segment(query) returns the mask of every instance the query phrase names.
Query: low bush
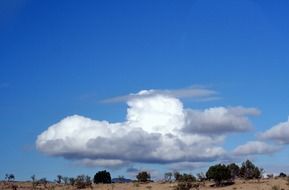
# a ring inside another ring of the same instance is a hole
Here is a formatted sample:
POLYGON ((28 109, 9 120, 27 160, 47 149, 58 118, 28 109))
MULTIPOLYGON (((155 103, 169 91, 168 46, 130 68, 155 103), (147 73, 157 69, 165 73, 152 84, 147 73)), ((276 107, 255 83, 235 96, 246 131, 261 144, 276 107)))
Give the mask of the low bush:
POLYGON ((111 177, 110 173, 105 170, 97 172, 94 176, 94 179, 93 180, 95 184, 102 183, 107 184, 111 183, 111 177))
POLYGON ((146 182, 150 181, 150 179, 151 177, 149 172, 143 171, 141 172, 139 172, 136 177, 139 182, 146 182))

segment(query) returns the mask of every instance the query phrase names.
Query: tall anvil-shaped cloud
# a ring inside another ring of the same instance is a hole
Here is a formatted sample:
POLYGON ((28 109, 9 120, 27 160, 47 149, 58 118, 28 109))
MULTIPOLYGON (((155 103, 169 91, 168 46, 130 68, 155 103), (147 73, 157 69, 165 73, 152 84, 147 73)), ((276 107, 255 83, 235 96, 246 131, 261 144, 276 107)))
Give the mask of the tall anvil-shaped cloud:
POLYGON ((210 161, 218 159, 222 157, 226 154, 225 150, 220 146, 224 139, 224 134, 231 132, 247 131, 250 127, 250 123, 247 116, 258 114, 258 110, 251 108, 245 108, 241 107, 229 108, 222 107, 203 110, 184 109, 181 101, 177 98, 163 94, 153 94, 149 96, 142 96, 143 93, 149 93, 149 91, 142 91, 127 102, 128 105, 126 121, 118 123, 111 123, 107 121, 99 121, 77 115, 69 116, 57 123, 51 126, 45 131, 37 137, 36 144, 37 149, 46 154, 54 156, 61 156, 65 158, 80 161, 87 165, 115 166, 133 162, 148 163, 164 163, 191 162, 210 161))

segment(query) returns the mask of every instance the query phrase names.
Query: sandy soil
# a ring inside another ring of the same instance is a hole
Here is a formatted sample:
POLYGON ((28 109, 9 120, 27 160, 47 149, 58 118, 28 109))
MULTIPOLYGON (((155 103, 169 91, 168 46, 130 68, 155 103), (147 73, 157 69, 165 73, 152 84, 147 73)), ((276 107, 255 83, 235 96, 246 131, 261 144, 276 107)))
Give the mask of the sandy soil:
MULTIPOLYGON (((284 179, 270 179, 268 180, 259 180, 261 181, 253 180, 247 181, 239 180, 235 180, 235 184, 224 187, 211 187, 212 183, 211 182, 207 182, 201 186, 200 186, 199 190, 212 190, 216 189, 221 190, 278 190, 276 189, 283 190, 289 190, 289 185, 287 185, 287 181, 284 179), (272 188, 275 186, 277 189, 272 188)), ((127 183, 119 184, 121 183, 111 184, 107 184, 109 185, 103 184, 93 185, 93 190, 173 190, 177 183, 160 183, 154 182, 156 183, 139 184, 141 183, 127 183)), ((76 190, 76 188, 71 186, 58 185, 52 184, 48 184, 46 188, 42 186, 38 186, 38 190, 48 189, 55 190, 76 190)), ((28 182, 15 182, 14 184, 18 186, 17 190, 32 190, 32 184, 28 182)), ((1 182, 0 186, 0 190, 13 189, 6 184, 2 183, 1 182)))

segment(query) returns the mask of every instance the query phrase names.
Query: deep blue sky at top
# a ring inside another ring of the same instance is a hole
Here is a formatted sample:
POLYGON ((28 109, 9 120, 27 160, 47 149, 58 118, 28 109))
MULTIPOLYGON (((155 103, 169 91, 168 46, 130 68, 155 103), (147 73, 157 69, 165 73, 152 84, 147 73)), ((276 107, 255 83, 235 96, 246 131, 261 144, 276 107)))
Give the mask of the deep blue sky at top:
POLYGON ((23 178, 28 177, 34 173, 41 175, 52 176, 62 169, 67 169, 68 175, 87 171, 80 168, 74 170, 62 165, 63 160, 45 157, 33 149, 36 136, 50 125, 68 115, 79 114, 96 119, 105 119, 111 121, 122 121, 125 114, 125 104, 99 104, 100 100, 145 89, 170 89, 187 87, 195 84, 208 86, 220 93, 222 99, 214 102, 197 103, 185 102, 186 106, 204 107, 208 106, 235 105, 258 107, 263 113, 256 121, 257 130, 263 130, 287 119, 289 100, 289 36, 289 1, 249 0, 210 0, 178 0, 102 1, 66 1, 1 0, 0 5, 0 138, 1 157, 0 176, 9 171, 17 173, 23 178), (49 161, 50 166, 43 166, 44 161, 49 161))

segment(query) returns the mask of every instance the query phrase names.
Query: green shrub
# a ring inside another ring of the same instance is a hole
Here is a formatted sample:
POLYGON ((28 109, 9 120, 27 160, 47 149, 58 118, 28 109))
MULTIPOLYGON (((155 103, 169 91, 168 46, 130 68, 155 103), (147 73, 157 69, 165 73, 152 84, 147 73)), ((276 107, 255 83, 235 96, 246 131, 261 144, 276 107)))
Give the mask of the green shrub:
POLYGON ((179 182, 195 182, 197 180, 196 177, 191 174, 184 173, 182 174, 178 172, 175 172, 174 175, 176 181, 179 182))
POLYGON ((274 185, 273 187, 272 185, 272 190, 280 190, 280 187, 276 185, 274 185))
POLYGON ((149 172, 143 171, 141 172, 139 172, 136 177, 139 182, 148 182, 149 181, 151 177, 149 172))
POLYGON ((105 170, 101 171, 100 171, 95 174, 94 179, 95 180, 93 180, 95 184, 102 183, 106 184, 110 184, 111 182, 111 177, 110 173, 105 170))
POLYGON ((226 165, 220 164, 216 164, 218 165, 211 166, 208 170, 206 174, 207 178, 207 179, 211 179, 215 181, 216 185, 217 186, 218 186, 222 185, 224 181, 229 180, 232 178, 231 173, 229 169, 226 165))
POLYGON ((240 177, 244 178, 245 179, 260 179, 262 176, 263 169, 259 168, 253 164, 250 160, 245 161, 247 162, 243 162, 240 170, 240 177))
POLYGON ((230 171, 232 179, 233 178, 235 178, 239 176, 240 174, 240 169, 238 165, 234 163, 232 163, 228 165, 227 166, 230 171))

